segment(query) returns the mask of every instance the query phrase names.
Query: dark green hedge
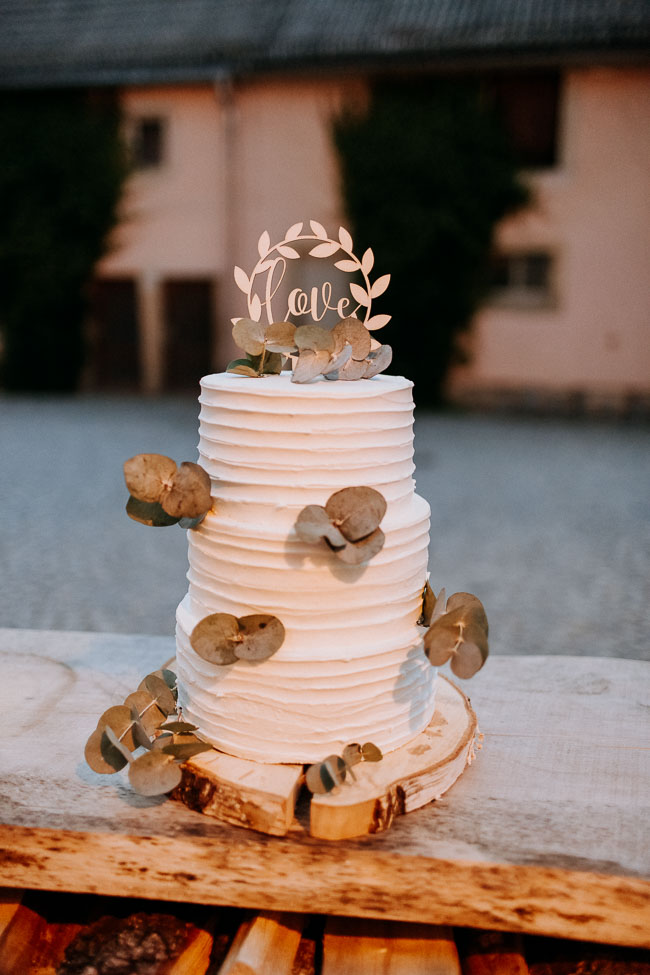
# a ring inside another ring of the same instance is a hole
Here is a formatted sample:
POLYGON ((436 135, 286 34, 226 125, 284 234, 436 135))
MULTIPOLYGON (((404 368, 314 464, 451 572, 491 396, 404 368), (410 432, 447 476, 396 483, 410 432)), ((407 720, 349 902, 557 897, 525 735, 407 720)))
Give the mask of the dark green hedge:
POLYGON ((15 390, 71 390, 76 387, 84 359, 83 324, 85 312, 84 292, 96 263, 104 251, 106 238, 116 219, 116 210, 126 172, 126 159, 119 133, 119 120, 114 101, 109 95, 96 96, 75 92, 5 92, 0 95, 0 325, 2 339, 1 377, 5 388, 15 390))
POLYGON ((487 266, 494 226, 506 214, 526 202, 527 192, 518 179, 514 158, 502 129, 477 80, 440 80, 375 86, 368 113, 343 116, 335 125, 335 141, 340 154, 346 207, 360 245, 373 247, 377 272, 393 274, 387 294, 373 303, 373 311, 391 313, 395 319, 376 336, 394 347, 394 361, 390 372, 403 374, 415 381, 417 402, 435 405, 441 402, 445 377, 457 351, 457 336, 469 323, 486 289, 487 266))

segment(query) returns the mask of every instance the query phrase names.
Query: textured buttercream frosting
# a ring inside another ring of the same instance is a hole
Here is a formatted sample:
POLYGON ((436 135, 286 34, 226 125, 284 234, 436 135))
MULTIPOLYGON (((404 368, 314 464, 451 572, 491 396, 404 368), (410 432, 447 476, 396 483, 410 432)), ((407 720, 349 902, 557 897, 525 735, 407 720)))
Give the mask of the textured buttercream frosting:
POLYGON ((414 491, 412 383, 402 378, 383 375, 356 382, 318 380, 307 384, 291 384, 290 374, 253 378, 224 373, 201 380, 199 461, 212 479, 213 508, 198 529, 189 531, 189 591, 177 611, 177 659, 182 711, 216 747, 232 754, 265 762, 315 762, 353 742, 372 741, 386 752, 407 743, 427 725, 434 710, 435 672, 424 656, 418 619, 427 566, 429 507, 414 491), (381 525, 386 537, 384 548, 365 565, 344 565, 324 544, 305 543, 294 533, 297 514, 308 504, 323 505, 334 491, 359 484, 373 487, 384 495, 388 508, 381 525), (188 641, 193 628, 203 617, 216 611, 234 614, 270 613, 282 620, 286 633, 283 645, 270 659, 256 663, 240 660, 228 666, 211 665, 196 654, 188 641))

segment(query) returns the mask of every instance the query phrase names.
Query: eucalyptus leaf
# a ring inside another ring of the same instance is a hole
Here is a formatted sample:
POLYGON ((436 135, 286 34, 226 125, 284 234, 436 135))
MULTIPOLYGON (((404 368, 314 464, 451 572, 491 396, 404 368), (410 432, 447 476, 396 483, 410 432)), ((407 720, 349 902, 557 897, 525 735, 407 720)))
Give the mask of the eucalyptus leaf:
POLYGON ((241 639, 237 618, 231 614, 215 613, 203 618, 194 628, 190 637, 190 643, 197 654, 208 662, 220 665, 228 665, 234 663, 237 658, 234 649, 241 639))
POLYGON ((327 377, 331 374, 338 373, 338 370, 348 362, 352 354, 352 348, 349 343, 345 343, 341 349, 332 354, 329 362, 326 367, 322 369, 322 374, 327 377))
POLYGON ((103 739, 107 739, 110 744, 121 753, 128 763, 133 761, 132 751, 118 736, 108 724, 103 730, 103 739))
POLYGON ((137 690, 146 690, 154 697, 157 707, 166 715, 174 713, 176 708, 176 700, 174 695, 165 680, 152 673, 146 676, 137 690))
POLYGON ((330 354, 326 351, 313 351, 306 349, 298 357, 293 368, 291 381, 295 383, 303 383, 311 381, 321 375, 322 369, 327 367, 330 360, 330 354))
POLYGON ((141 501, 148 502, 159 501, 164 484, 172 479, 176 471, 176 463, 170 458, 164 455, 144 453, 128 459, 123 466, 125 482, 130 494, 141 501))
POLYGON ((183 462, 172 478, 171 483, 161 497, 161 505, 170 516, 177 518, 185 517, 194 518, 200 515, 204 515, 211 507, 211 484, 209 475, 200 465, 192 462, 183 462))
POLYGON ((381 345, 378 349, 370 351, 366 361, 367 365, 362 378, 366 379, 370 379, 386 370, 392 362, 392 348, 388 345, 381 345))
POLYGON ((196 725, 183 721, 178 720, 176 721, 167 722, 161 726, 161 730, 166 732, 181 733, 188 734, 198 729, 196 725))
POLYGON ((339 380, 351 381, 355 381, 363 378, 367 367, 366 360, 357 360, 350 358, 337 372, 339 380))
POLYGON ((170 755, 177 760, 181 761, 185 761, 197 754, 207 751, 212 750, 212 746, 205 742, 195 739, 194 741, 181 744, 168 744, 162 747, 163 754, 170 755))
POLYGON ((436 604, 436 596, 428 580, 427 579, 422 594, 422 608, 418 623, 427 627, 430 625, 436 604))
POLYGON ((281 373, 283 368, 285 359, 283 355, 275 352, 270 352, 264 357, 261 372, 264 375, 276 375, 281 373))
POLYGON ((335 340, 332 331, 316 325, 303 325, 295 329, 295 345, 301 352, 308 350, 314 352, 319 352, 324 351, 331 353, 335 347, 335 340))
POLYGON ((250 358, 242 359, 241 358, 230 361, 225 371, 252 377, 259 377, 259 370, 258 366, 254 365, 250 358))
POLYGON ((280 647, 284 641, 285 631, 283 624, 275 616, 267 614, 255 614, 239 618, 239 627, 243 638, 236 650, 236 654, 240 659, 252 661, 264 660, 273 655, 280 647))
POLYGON ((170 516, 162 507, 159 502, 145 502, 130 496, 127 502, 126 509, 127 515, 133 520, 145 525, 156 527, 167 527, 176 524, 180 519, 170 516))
POLYGON ((152 740, 145 728, 143 723, 137 715, 137 709, 133 706, 132 711, 134 719, 133 730, 134 738, 137 746, 142 747, 148 750, 152 750, 152 740))
POLYGON ((357 565, 368 561, 380 552, 383 547, 385 540, 385 536, 382 530, 378 528, 368 536, 356 542, 349 542, 342 548, 334 550, 338 559, 346 564, 357 565))
POLYGON ((132 762, 129 769, 129 780, 135 791, 142 795, 149 796, 161 795, 171 791, 179 785, 182 779, 182 771, 171 756, 167 755, 160 751, 154 750, 144 754, 132 762))
POLYGON ((195 530, 205 519, 207 512, 194 518, 184 517, 179 519, 178 523, 181 528, 187 530, 195 530))
POLYGON ((451 658, 450 667, 454 675, 462 679, 469 679, 480 670, 488 656, 487 641, 483 630, 479 627, 468 626, 464 632, 462 641, 451 658))
POLYGON ((341 532, 348 541, 356 542, 371 534, 379 525, 385 514, 387 506, 384 498, 381 493, 372 488, 364 486, 344 488, 331 495, 325 506, 325 510, 331 522, 339 528, 341 532))
POLYGON ((124 704, 132 710, 135 710, 136 718, 142 725, 146 734, 151 737, 155 731, 159 728, 166 715, 165 711, 157 704, 155 696, 151 694, 148 690, 138 690, 130 694, 125 700, 124 704))
POLYGON ((126 748, 132 751, 136 746, 132 731, 132 719, 129 705, 117 705, 109 708, 102 714, 98 722, 97 729, 102 731, 108 726, 124 744, 126 748))
POLYGON ((367 742, 362 746, 361 750, 364 762, 378 762, 382 760, 383 756, 382 752, 376 745, 371 742, 367 742))
POLYGON ((363 757, 361 745, 357 743, 353 743, 344 747, 342 755, 344 761, 348 767, 359 763, 363 761, 363 757))
POLYGON ((361 361, 365 360, 369 353, 371 348, 371 335, 360 320, 353 316, 342 320, 334 326, 333 333, 336 337, 343 340, 351 345, 352 349, 352 359, 361 361))
POLYGON ((488 630, 488 620, 482 603, 475 595, 464 592, 458 592, 451 595, 447 602, 447 612, 462 607, 466 607, 468 611, 467 619, 472 619, 484 627, 487 636, 488 630))
POLYGON ((259 355, 263 353, 265 345, 264 325, 247 318, 241 318, 234 326, 232 332, 233 338, 237 346, 246 352, 251 355, 259 355))
POLYGON ((269 352, 280 353, 284 355, 288 355, 295 351, 296 347, 295 337, 296 327, 293 323, 285 321, 270 323, 266 328, 265 333, 266 348, 269 352))
POLYGON ((127 760, 119 749, 115 748, 104 735, 103 729, 96 729, 90 736, 86 744, 84 753, 86 762, 92 770, 100 774, 112 774, 123 768, 127 764, 127 760))
POLYGON ((318 505, 307 505, 299 514, 295 524, 296 533, 303 541, 312 542, 317 542, 324 538, 335 548, 342 547, 346 544, 346 540, 337 527, 333 525, 325 509, 318 505))
POLYGON ((160 676, 165 682, 171 691, 175 694, 177 687, 177 676, 175 672, 168 668, 163 668, 161 671, 156 673, 155 676, 160 676))

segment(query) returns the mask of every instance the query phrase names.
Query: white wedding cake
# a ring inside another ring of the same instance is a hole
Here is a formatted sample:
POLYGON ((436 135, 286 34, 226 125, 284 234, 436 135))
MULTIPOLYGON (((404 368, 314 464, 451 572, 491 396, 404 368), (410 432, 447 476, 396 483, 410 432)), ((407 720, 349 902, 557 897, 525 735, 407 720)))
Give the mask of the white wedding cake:
POLYGON ((233 755, 269 763, 315 763, 353 743, 371 741, 387 753, 416 737, 430 722, 434 709, 436 673, 422 650, 422 628, 417 626, 427 572, 429 505, 414 492, 412 382, 385 374, 355 381, 329 381, 322 376, 307 383, 291 382, 291 372, 255 377, 229 372, 205 377, 201 382, 199 462, 211 478, 213 507, 199 526, 189 532, 189 590, 177 611, 177 664, 181 712, 213 746, 233 755), (380 492, 388 505, 381 524, 386 540, 380 552, 360 565, 345 564, 326 546, 303 541, 295 531, 296 518, 307 505, 324 505, 332 493, 351 486, 368 486, 380 492), (211 614, 274 614, 286 631, 281 647, 269 659, 220 665, 208 661, 194 651, 189 638, 200 620, 211 614))

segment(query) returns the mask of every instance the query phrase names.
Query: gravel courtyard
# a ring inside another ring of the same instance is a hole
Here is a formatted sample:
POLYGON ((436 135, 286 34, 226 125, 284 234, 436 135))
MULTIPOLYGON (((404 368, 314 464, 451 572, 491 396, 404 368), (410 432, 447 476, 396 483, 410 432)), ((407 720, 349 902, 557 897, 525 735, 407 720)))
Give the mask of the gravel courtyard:
MULTIPOLYGON (((416 424, 417 490, 430 501, 432 512, 430 567, 433 589, 470 590, 482 598, 491 621, 491 652, 605 655, 650 659, 650 427, 617 423, 419 413, 416 424)), ((132 522, 124 513, 123 460, 138 452, 162 452, 179 461, 196 458, 198 403, 192 398, 144 399, 125 397, 0 397, 0 626, 161 634, 172 634, 175 608, 186 589, 186 537, 180 528, 150 529, 132 522)))

